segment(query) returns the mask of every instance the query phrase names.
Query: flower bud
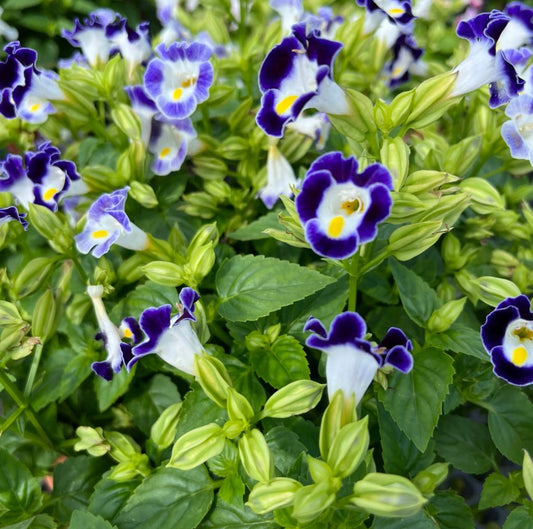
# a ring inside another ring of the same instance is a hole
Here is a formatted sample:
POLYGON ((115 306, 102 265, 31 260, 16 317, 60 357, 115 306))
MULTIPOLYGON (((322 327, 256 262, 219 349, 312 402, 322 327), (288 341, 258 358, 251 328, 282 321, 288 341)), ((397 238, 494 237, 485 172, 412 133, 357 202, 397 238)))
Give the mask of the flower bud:
POLYGON ((184 283, 184 278, 183 267, 176 264, 164 261, 153 261, 142 266, 142 270, 148 279, 164 286, 178 286, 184 283))
POLYGON ((289 478, 279 477, 266 482, 260 482, 256 484, 250 493, 247 504, 253 512, 260 515, 274 510, 289 506, 293 503, 295 493, 302 487, 302 484, 295 480, 289 478))
POLYGON ((366 96, 355 90, 349 89, 346 92, 350 107, 350 111, 349 115, 343 116, 340 115, 328 116, 334 127, 342 134, 358 142, 363 142, 366 138, 367 134, 373 134, 376 130, 376 125, 374 121, 372 101, 366 96))
POLYGON ((435 488, 439 486, 448 476, 448 471, 449 463, 435 463, 418 473, 413 479, 413 484, 420 490, 422 494, 432 494, 435 488))
POLYGON ((408 175, 401 190, 404 192, 417 195, 436 190, 442 186, 447 184, 457 182, 460 178, 452 174, 446 172, 430 170, 419 170, 408 175))
POLYGON ((393 181, 395 191, 399 191, 402 187, 406 178, 409 168, 409 158, 410 150, 408 146, 401 138, 397 137, 392 139, 387 138, 383 141, 383 145, 380 151, 381 161, 388 169, 390 171, 393 181))
POLYGON ((107 62, 104 69, 102 79, 102 84, 104 89, 109 95, 112 101, 112 94, 114 87, 118 87, 122 88, 126 84, 125 69, 125 61, 121 58, 120 54, 117 54, 107 62))
POLYGON ((188 432, 178 439, 173 447, 171 457, 167 466, 187 470, 194 468, 203 463, 210 458, 216 456, 223 450, 225 442, 225 436, 221 427, 215 423, 211 423, 188 432))
POLYGON ((215 221, 214 223, 208 224, 203 225, 196 233, 190 243, 187 250, 187 255, 190 256, 196 249, 204 246, 209 243, 217 244, 219 236, 217 226, 215 221))
POLYGON ((74 445, 74 451, 79 451, 86 450, 92 457, 99 457, 104 455, 109 451, 111 447, 106 441, 103 435, 103 431, 101 427, 94 428, 86 426, 81 426, 76 429, 76 434, 80 440, 74 445))
POLYGON ((128 182, 127 175, 122 172, 103 165, 89 165, 80 170, 83 180, 87 184, 89 188, 98 191, 108 191, 114 188, 118 189, 124 187, 128 182))
POLYGON ((404 224, 407 222, 417 222, 423 215, 427 211, 438 201, 434 198, 423 200, 412 194, 403 192, 392 192, 393 203, 390 215, 387 220, 393 224, 404 224))
POLYGON ((355 483, 354 488, 354 492, 350 499, 352 503, 372 514, 384 517, 407 517, 416 514, 427 501, 416 487, 407 479, 401 476, 378 473, 371 473, 366 475, 363 479, 355 483))
POLYGON ((31 225, 35 227, 40 234, 45 238, 53 249, 59 253, 67 253, 73 245, 73 239, 71 229, 68 225, 60 220, 57 214, 55 214, 47 208, 43 206, 35 204, 28 204, 29 217, 31 225))
POLYGON ((129 139, 136 140, 141 140, 141 122, 130 106, 123 103, 119 103, 114 105, 111 111, 111 117, 113 121, 117 126, 129 139))
POLYGON ((223 180, 209 180, 204 182, 204 190, 216 199, 221 200, 225 200, 231 196, 234 196, 235 194, 234 190, 223 180))
POLYGON ((439 197, 436 201, 426 212, 421 218, 420 220, 424 221, 439 220, 444 223, 450 225, 454 225, 463 211, 470 205, 471 199, 467 193, 459 193, 459 192, 452 195, 439 197))
POLYGON ((470 194, 472 203, 471 204, 471 208, 477 213, 482 215, 486 214, 490 214, 495 210, 501 210, 505 209, 505 199, 487 180, 477 177, 471 177, 462 181, 459 185, 460 188, 470 194))
MULTIPOLYGON (((390 108, 386 102, 380 98, 375 101, 373 114, 376 125, 379 130, 385 133, 389 133, 393 127, 390 108)), ((387 167, 388 165, 383 158, 383 153, 382 156, 382 161, 387 167)), ((384 142, 384 143, 390 139, 388 137, 384 142)))
POLYGON ((438 333, 446 331, 455 321, 458 318, 462 311, 467 298, 465 297, 457 300, 453 300, 446 303, 441 307, 435 310, 429 318, 427 327, 431 332, 438 333))
POLYGON ((527 450, 524 449, 524 453, 522 473, 523 477, 524 485, 529 496, 533 499, 533 462, 527 450))
POLYGON ((22 322, 19 324, 14 324, 6 326, 2 331, 0 335, 0 351, 5 351, 13 347, 16 347, 20 345, 23 338, 24 338, 30 327, 28 323, 22 322))
POLYGON ((214 250, 213 242, 210 242, 204 245, 196 247, 190 254, 190 259, 185 268, 189 270, 190 278, 189 283, 194 285, 200 283, 202 279, 208 275, 215 263, 216 256, 214 250))
POLYGON ((135 254, 128 258, 123 261, 119 266, 117 272, 118 279, 126 283, 130 283, 134 282, 138 280, 143 276, 143 272, 142 268, 147 261, 147 257, 139 253, 135 253, 135 254))
POLYGON ((47 289, 40 297, 37 301, 34 308, 32 320, 32 335, 40 338, 42 343, 55 332, 55 322, 57 306, 51 289, 47 289))
POLYGON ((212 157, 202 156, 194 156, 193 165, 192 169, 195 174, 207 180, 216 180, 223 179, 228 173, 228 169, 226 163, 220 159, 212 157))
POLYGON ((228 415, 230 420, 235 421, 240 420, 246 423, 253 417, 254 413, 253 409, 246 397, 241 394, 231 387, 227 387, 227 403, 226 401, 228 415))
POLYGON ((439 239, 443 232, 441 229, 442 221, 426 221, 399 227, 390 235, 388 252, 402 262, 413 258, 422 253, 434 244, 439 239))
POLYGON ((287 385, 276 392, 268 399, 261 414, 262 417, 280 418, 284 418, 305 413, 316 406, 320 400, 325 385, 309 380, 298 380, 287 385))
POLYGON ((506 279, 487 276, 483 276, 474 280, 474 286, 478 287, 479 299, 488 305, 495 307, 504 299, 517 296, 521 293, 518 287, 513 282, 506 279))
POLYGON ((208 397, 222 408, 226 408, 226 403, 228 396, 228 390, 232 385, 231 379, 223 363, 215 357, 208 355, 194 355, 194 366, 197 380, 208 397))
POLYGON ((25 323, 21 317, 17 308, 14 304, 0 299, 0 327, 12 325, 17 325, 25 323))
POLYGON ((273 463, 269 448, 263 435, 258 429, 253 429, 244 434, 239 440, 238 444, 240 460, 246 472, 251 478, 261 482, 268 482, 273 476, 273 463))
POLYGON ((496 267, 497 270, 500 275, 505 275, 509 276, 513 274, 514 269, 520 265, 520 261, 512 254, 503 250, 499 249, 495 249, 492 253, 490 261, 491 264, 496 267))
POLYGON ((13 285, 15 293, 18 298, 22 298, 34 292, 44 284, 54 268, 56 260, 45 257, 38 257, 28 262, 15 279, 13 285))
POLYGON ((130 188, 129 195, 136 201, 144 207, 149 209, 154 208, 158 205, 158 201, 154 191, 150 185, 146 184, 134 180, 130 182, 130 188))
POLYGON ((331 446, 327 459, 328 463, 332 469, 334 475, 340 478, 344 478, 352 474, 357 468, 366 454, 369 446, 368 415, 361 420, 348 424, 342 427, 336 436, 331 446))
POLYGON ((161 451, 171 445, 175 437, 180 412, 182 404, 180 401, 171 405, 164 410, 153 424, 151 428, 150 438, 161 451))
POLYGON ((136 454, 140 454, 140 447, 131 437, 115 431, 104 432, 104 437, 110 447, 109 455, 119 463, 130 461, 136 454))
POLYGON ((442 256, 448 268, 452 270, 458 270, 464 267, 469 256, 462 249, 459 239, 452 234, 454 233, 448 233, 444 238, 442 243, 441 250, 442 256))
POLYGON ((218 154, 225 159, 230 160, 234 160, 236 161, 241 160, 247 156, 249 152, 249 142, 244 138, 237 136, 230 136, 220 144, 218 150, 218 154))
POLYGON ((393 127, 400 126, 406 122, 413 106, 415 95, 415 91, 413 90, 402 92, 396 96, 390 104, 390 113, 393 127))
POLYGON ((463 291, 469 296, 471 300, 475 303, 479 300, 479 293, 480 289, 474 282, 475 276, 463 269, 455 273, 455 278, 457 282, 463 291))
POLYGON ((140 475, 144 477, 148 476, 151 472, 151 469, 148 458, 146 454, 136 453, 127 461, 123 461, 114 467, 108 477, 110 479, 117 482, 128 481, 140 475))
POLYGON ((308 456, 307 460, 308 464, 309 472, 312 478, 315 483, 325 482, 329 482, 334 476, 331 468, 328 463, 319 459, 309 456, 308 456))
POLYGON ((292 516, 301 523, 306 523, 312 521, 324 511, 335 501, 336 495, 335 491, 331 489, 330 485, 325 482, 310 485, 300 488, 294 495, 294 506, 292 516))

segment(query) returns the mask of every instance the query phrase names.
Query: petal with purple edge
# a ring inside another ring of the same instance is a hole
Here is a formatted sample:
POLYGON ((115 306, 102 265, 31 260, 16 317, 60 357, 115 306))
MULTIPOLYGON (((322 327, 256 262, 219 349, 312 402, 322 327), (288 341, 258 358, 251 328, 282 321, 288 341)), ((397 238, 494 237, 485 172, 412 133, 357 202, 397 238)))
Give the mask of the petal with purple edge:
POLYGON ((308 171, 308 175, 320 171, 328 171, 337 183, 341 183, 349 181, 353 181, 353 175, 357 173, 358 165, 357 159, 354 156, 344 157, 341 152, 336 151, 322 155, 312 163, 308 171))
POLYGON ((281 137, 285 126, 291 118, 291 115, 281 116, 275 111, 276 91, 274 90, 269 90, 263 94, 261 101, 261 107, 256 116, 256 123, 267 135, 275 137, 281 137))
POLYGON ((355 233, 343 239, 334 239, 329 237, 323 233, 317 219, 312 219, 305 224, 305 236, 312 249, 320 256, 335 259, 344 259, 350 257, 355 253, 359 245, 358 237, 355 233))
POLYGON ((387 332, 385 336, 378 345, 379 348, 384 348, 388 350, 398 345, 405 347, 409 352, 412 348, 412 344, 405 334, 401 329, 395 327, 391 327, 387 332))
POLYGON ((529 159, 530 155, 530 151, 522 138, 514 121, 506 121, 501 128, 501 133, 502 137, 510 149, 511 156, 516 159, 529 159))
POLYGON ((515 297, 508 298, 502 301, 496 308, 496 309, 504 308, 508 306, 512 306, 517 308, 521 318, 528 320, 533 320, 533 313, 531 310, 531 303, 529 299, 526 295, 522 294, 515 297))
POLYGON ((327 331, 323 324, 316 318, 309 316, 309 317, 303 329, 305 333, 305 331, 310 331, 324 338, 328 337, 327 336, 327 331))
POLYGON ((361 223, 357 229, 360 244, 373 240, 377 233, 377 224, 379 223, 388 217, 390 213, 392 205, 392 199, 387 188, 381 184, 376 184, 370 191, 371 203, 364 216, 361 223))
POLYGON ((398 345, 391 348, 386 354, 384 364, 392 366, 404 374, 409 372, 412 368, 414 363, 413 358, 410 352, 403 346, 398 345))
POLYGON ((189 287, 184 287, 180 292, 179 297, 181 304, 191 312, 194 312, 194 306, 196 302, 200 297, 198 293, 193 289, 189 287))
POLYGON ((374 184, 378 183, 383 185, 388 189, 392 191, 393 189, 393 182, 389 171, 381 164, 376 163, 370 165, 364 169, 362 173, 356 175, 356 177, 352 179, 355 185, 362 187, 369 187, 374 184))
POLYGON ((91 368, 94 373, 107 381, 111 381, 113 377, 113 370, 110 362, 106 361, 102 361, 100 362, 94 362, 91 364, 91 368))
POLYGON ((318 208, 323 198, 325 192, 334 182, 330 172, 326 170, 309 173, 305 180, 305 184, 295 200, 296 209, 302 222, 305 223, 316 217, 318 208))
POLYGON ((518 386, 525 386, 533 383, 533 366, 529 367, 518 367, 508 360, 505 355, 502 346, 496 346, 491 352, 491 358, 494 368, 493 370, 496 375, 506 381, 510 384, 518 386))
POLYGON ((147 308, 141 315, 139 321, 140 326, 148 338, 145 342, 135 346, 132 351, 135 356, 146 354, 154 351, 158 341, 162 335, 170 326, 171 305, 167 304, 157 308, 147 308))
POLYGON ((485 322, 481 327, 481 339, 486 350, 490 353, 492 349, 498 346, 502 346, 507 326, 514 320, 518 319, 520 316, 519 310, 515 306, 509 305, 499 309, 497 308, 488 315, 485 322))

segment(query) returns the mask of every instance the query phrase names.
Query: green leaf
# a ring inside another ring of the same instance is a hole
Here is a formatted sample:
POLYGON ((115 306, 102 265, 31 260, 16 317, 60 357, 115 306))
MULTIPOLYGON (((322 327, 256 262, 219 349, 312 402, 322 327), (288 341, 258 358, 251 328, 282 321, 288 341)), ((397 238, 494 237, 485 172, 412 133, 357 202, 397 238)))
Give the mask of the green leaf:
POLYGON ((502 529, 533 529, 533 509, 531 508, 531 504, 528 506, 522 506, 515 508, 507 518, 504 524, 502 529))
POLYGON ((334 279, 307 268, 289 262, 276 259, 250 255, 243 256, 237 255, 222 264, 217 275, 217 289, 222 301, 217 310, 225 318, 231 321, 248 321, 257 319, 296 301, 302 299, 334 282, 334 279))
POLYGON ((365 274, 358 286, 359 290, 365 294, 382 303, 391 304, 396 304, 398 301, 398 295, 392 287, 389 281, 383 274, 373 270, 372 272, 365 274))
POLYGON ((95 515, 88 512, 74 511, 70 522, 69 529, 112 529, 117 526, 112 525, 107 521, 100 516, 95 515))
POLYGON ((478 507, 482 510, 484 509, 506 505, 516 500, 520 495, 520 489, 510 480, 501 474, 497 473, 491 473, 486 479, 484 483, 478 507))
POLYGON ((409 317, 419 326, 424 327, 432 313, 438 306, 438 299, 434 290, 419 276, 408 268, 402 265, 394 259, 390 259, 389 262, 394 279, 399 292, 402 304, 409 317))
POLYGON ((302 452, 307 453, 307 450, 300 440, 297 434, 291 430, 283 426, 278 426, 271 429, 266 433, 265 438, 272 455, 275 466, 280 471, 282 475, 286 475, 294 464, 302 452))
POLYGON ((5 529, 56 529, 57 525, 55 521, 49 516, 44 514, 39 514, 23 521, 18 523, 6 526, 1 526, 5 529))
POLYGON ((401 431, 381 403, 378 403, 378 418, 384 468, 387 473, 409 476, 413 476, 418 472, 428 467, 433 461, 435 457, 433 450, 434 448, 434 441, 429 443, 425 452, 420 452, 414 444, 401 431))
POLYGON ((414 356, 414 366, 411 372, 406 375, 396 372, 390 382, 390 387, 389 391, 380 390, 380 399, 398 426, 416 446, 421 451, 425 451, 441 413, 443 403, 454 375, 453 361, 450 356, 436 349, 427 349, 414 356))
POLYGON ((233 505, 227 503, 220 499, 217 499, 215 507, 210 513, 208 517, 199 527, 199 529, 276 529, 278 526, 269 514, 257 515, 250 510, 249 507, 239 508, 233 505))
POLYGON ((428 339, 427 345, 441 349, 472 356, 484 362, 490 362, 490 358, 481 343, 480 332, 464 325, 459 324, 455 324, 445 332, 436 334, 431 334, 428 339))
POLYGON ((425 512, 422 511, 413 516, 405 518, 387 518, 376 516, 373 524, 370 528, 374 529, 440 529, 436 521, 426 515, 425 512))
POLYGON ((122 369, 119 373, 114 374, 112 380, 108 381, 98 376, 94 377, 95 392, 97 397, 99 411, 102 412, 109 408, 120 397, 127 392, 130 382, 132 381, 135 374, 135 369, 132 369, 129 373, 126 369, 122 369))
POLYGON ((278 389, 294 381, 304 379, 309 379, 310 372, 305 352, 301 344, 294 338, 288 335, 281 335, 271 345, 269 349, 256 349, 250 352, 250 361, 258 376, 275 388, 278 389))
POLYGON ((474 529, 474 518, 471 510, 466 504, 464 499, 452 491, 437 491, 435 495, 430 499, 430 505, 427 507, 428 511, 434 509, 435 513, 433 515, 437 522, 440 529, 474 529))
POLYGON ((5 524, 17 522, 22 518, 26 518, 37 510, 41 506, 42 498, 41 490, 38 479, 32 476, 29 470, 21 463, 10 454, 7 450, 0 448, 0 523, 5 524))
POLYGON ((191 470, 183 471, 173 468, 163 468, 145 479, 130 498, 121 512, 117 519, 117 525, 122 529, 174 529, 178 526, 182 529, 194 529, 204 517, 209 509, 213 500, 213 490, 207 470, 203 465, 191 470))
POLYGON ((247 225, 242 227, 231 233, 228 236, 233 239, 243 241, 266 239, 270 239, 269 235, 263 232, 267 228, 279 229, 278 215, 278 211, 272 211, 254 221, 247 225))
POLYGON ((3 8, 7 10, 8 9, 21 10, 41 4, 43 0, 8 0, 4 3, 3 8))
POLYGON ((489 471, 493 466, 495 459, 495 448, 492 442, 486 425, 463 417, 453 415, 441 416, 435 435, 437 453, 444 459, 460 470, 470 474, 480 474, 489 471))
POLYGON ((104 471, 108 469, 109 463, 102 458, 95 458, 88 456, 80 456, 76 457, 70 457, 62 463, 56 466, 54 470, 54 487, 52 496, 54 509, 54 516, 60 523, 65 524, 70 520, 71 514, 74 510, 85 510, 88 504, 95 485, 100 479, 104 471))
POLYGON ((144 433, 149 437, 151 427, 163 411, 171 405, 181 401, 181 397, 176 386, 169 377, 161 374, 157 374, 150 379, 144 390, 140 388, 126 402, 126 406, 133 416, 134 424, 144 433))
POLYGON ((124 300, 117 304, 110 313, 112 321, 119 321, 125 317, 130 316, 138 317, 147 307, 157 307, 165 304, 169 304, 173 305, 178 302, 178 296, 174 287, 168 287, 160 285, 150 281, 146 281, 143 285, 139 286, 129 293, 124 300))
POLYGON ((526 449, 529 453, 533 453, 533 411, 533 405, 526 394, 517 388, 509 386, 502 386, 487 403, 489 408, 488 423, 490 434, 496 446, 504 456, 521 466, 523 458, 522 450, 526 449))
POLYGON ((245 493, 245 486, 241 478, 237 474, 233 474, 224 479, 218 493, 218 497, 224 501, 237 507, 242 510, 244 507, 243 497, 245 493))
POLYGON ((88 507, 88 511, 101 516, 105 519, 114 522, 116 518, 129 498, 132 494, 134 490, 140 483, 140 479, 118 482, 107 478, 108 471, 96 485, 88 507))

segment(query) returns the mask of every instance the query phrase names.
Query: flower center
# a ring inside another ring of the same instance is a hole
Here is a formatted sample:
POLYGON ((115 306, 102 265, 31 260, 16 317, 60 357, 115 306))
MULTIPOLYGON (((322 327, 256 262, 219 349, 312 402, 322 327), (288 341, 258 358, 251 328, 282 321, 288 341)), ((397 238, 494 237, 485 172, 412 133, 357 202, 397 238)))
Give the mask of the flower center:
POLYGON ((291 95, 285 97, 280 101, 276 104, 275 109, 276 113, 280 115, 281 115, 287 112, 294 103, 298 97, 297 95, 291 95))
POLYGON ((181 86, 184 88, 187 88, 195 84, 196 82, 196 77, 194 76, 189 76, 182 84, 181 86))
POLYGON ((364 203, 358 198, 351 200, 347 200, 342 203, 341 207, 347 215, 351 215, 356 212, 360 213, 364 211, 364 203))
POLYGON ((43 194, 43 198, 46 202, 47 201, 51 200, 58 191, 56 188, 50 188, 43 194))
POLYGON ((512 357, 511 359, 512 363, 520 367, 521 366, 525 363, 528 357, 528 353, 525 347, 523 346, 519 346, 513 350, 512 357))
POLYGON ((109 233, 105 230, 97 230, 92 233, 92 235, 93 237, 98 239, 99 238, 103 238, 107 236, 108 234, 109 233))
POLYGON ((518 337, 520 341, 525 340, 533 340, 533 330, 530 329, 525 326, 523 326, 513 330, 512 333, 514 336, 518 337))
POLYGON ((332 218, 329 224, 328 230, 328 234, 329 236, 334 238, 338 238, 340 235, 344 226, 344 218, 341 216, 337 216, 333 218, 332 218))
POLYGON ((127 338, 131 338, 133 335, 132 331, 128 328, 124 328, 123 333, 124 337, 127 338))

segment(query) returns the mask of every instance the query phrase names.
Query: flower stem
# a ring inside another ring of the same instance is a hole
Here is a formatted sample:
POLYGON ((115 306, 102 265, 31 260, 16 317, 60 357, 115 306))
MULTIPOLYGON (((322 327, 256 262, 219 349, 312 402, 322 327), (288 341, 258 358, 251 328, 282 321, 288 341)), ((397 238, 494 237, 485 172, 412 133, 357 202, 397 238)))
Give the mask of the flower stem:
POLYGON ((355 312, 356 308, 357 296, 357 285, 359 276, 358 274, 360 254, 359 249, 352 257, 350 267, 348 271, 349 275, 349 286, 348 307, 348 311, 355 312))
POLYGON ((44 344, 40 343, 35 346, 35 348, 31 366, 29 372, 24 391, 24 396, 29 397, 32 389, 39 365, 42 353, 43 345, 44 344))

